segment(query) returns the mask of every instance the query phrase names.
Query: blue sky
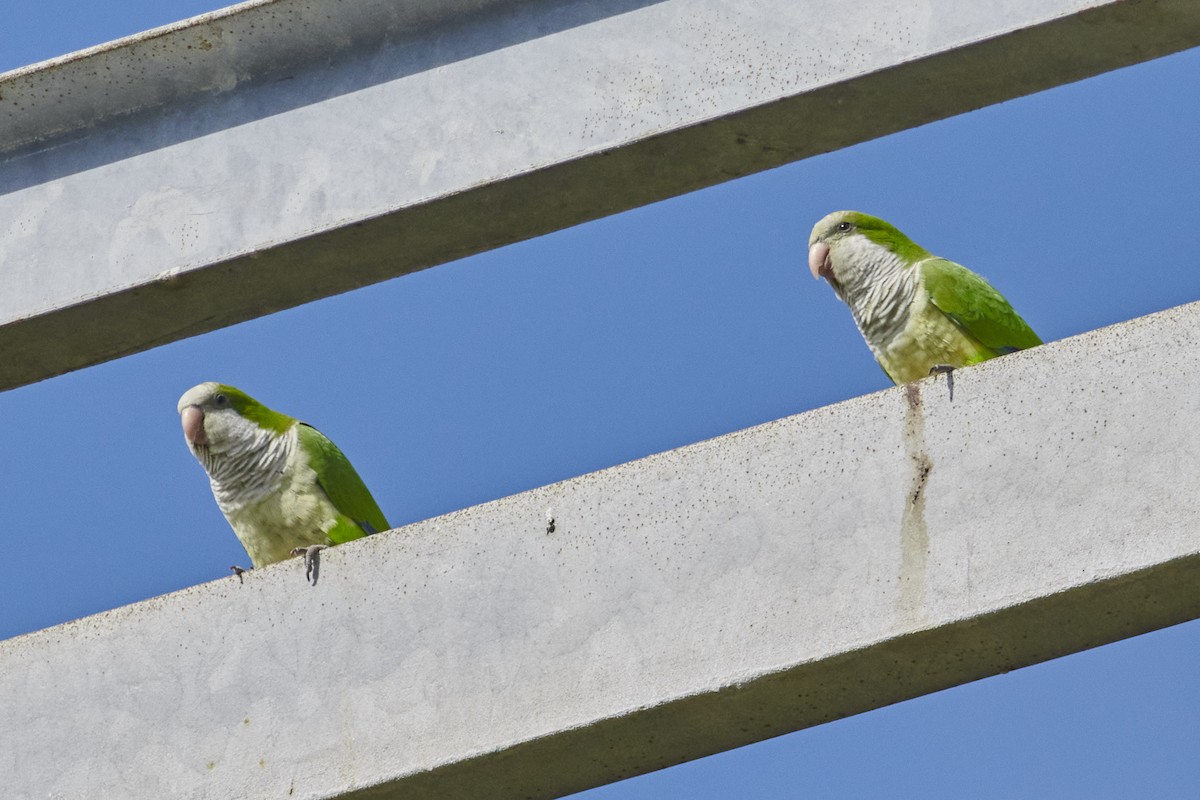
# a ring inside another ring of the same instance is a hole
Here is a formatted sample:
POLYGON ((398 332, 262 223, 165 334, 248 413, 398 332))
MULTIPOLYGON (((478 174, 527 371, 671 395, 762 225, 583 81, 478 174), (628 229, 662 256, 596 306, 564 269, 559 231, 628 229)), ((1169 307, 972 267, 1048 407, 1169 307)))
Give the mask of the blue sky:
MULTIPOLYGON (((240 386, 274 407, 317 424, 351 456, 393 524, 400 525, 888 386, 841 304, 806 272, 805 245, 812 222, 835 208, 855 208, 889 218, 925 246, 987 275, 1046 340, 1058 339, 1200 298, 1196 137, 1200 126, 1200 49, 870 142, 20 389, 1 393, 4 580, 0 584, 0 639, 227 575, 229 564, 249 562, 214 504, 202 472, 184 447, 174 404, 184 389, 214 378, 240 386)), ((1200 780, 1195 711, 1200 705, 1200 625, 1192 623, 861 715, 587 793, 589 800, 915 796, 932 798, 1192 796, 1200 780)), ((9 0, 0 38, 0 70, 10 69, 221 6, 193 0, 9 0)))

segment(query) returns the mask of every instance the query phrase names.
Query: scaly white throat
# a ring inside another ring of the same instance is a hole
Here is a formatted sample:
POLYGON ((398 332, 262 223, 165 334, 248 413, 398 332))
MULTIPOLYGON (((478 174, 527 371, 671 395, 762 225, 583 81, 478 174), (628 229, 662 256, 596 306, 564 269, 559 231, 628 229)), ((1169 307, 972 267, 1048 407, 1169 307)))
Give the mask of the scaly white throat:
POLYGON ((255 423, 233 412, 210 413, 210 419, 220 414, 223 422, 220 438, 208 446, 194 446, 194 451, 208 474, 214 496, 222 512, 228 517, 278 491, 284 480, 284 475, 297 447, 298 426, 294 425, 283 434, 261 428, 255 423))
POLYGON ((848 237, 837 244, 831 253, 837 283, 832 285, 839 297, 847 304, 860 331, 877 358, 906 330, 919 286, 919 264, 908 264, 896 254, 860 234, 848 237))

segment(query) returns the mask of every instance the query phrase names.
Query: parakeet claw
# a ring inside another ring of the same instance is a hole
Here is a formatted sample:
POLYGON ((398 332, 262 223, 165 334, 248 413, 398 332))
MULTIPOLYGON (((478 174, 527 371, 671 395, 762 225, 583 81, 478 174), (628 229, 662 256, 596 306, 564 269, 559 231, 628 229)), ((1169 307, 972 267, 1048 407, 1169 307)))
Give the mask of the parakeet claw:
POLYGON ((300 547, 294 548, 291 552, 293 556, 303 555, 306 571, 306 578, 312 585, 316 584, 319 572, 319 552, 327 547, 321 544, 304 547, 300 547))
POLYGON ((930 368, 929 375, 945 374, 948 388, 950 401, 953 402, 954 386, 954 377, 953 373, 956 367, 946 364, 936 364, 930 368))

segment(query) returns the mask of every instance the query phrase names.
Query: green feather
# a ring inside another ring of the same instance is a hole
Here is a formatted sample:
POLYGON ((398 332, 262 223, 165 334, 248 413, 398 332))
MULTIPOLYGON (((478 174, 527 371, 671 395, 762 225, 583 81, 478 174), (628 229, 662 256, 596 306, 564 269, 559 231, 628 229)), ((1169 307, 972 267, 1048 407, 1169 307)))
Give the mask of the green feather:
POLYGON ((236 387, 221 384, 216 387, 216 394, 223 395, 227 398, 230 406, 241 416, 256 423, 259 427, 279 433, 286 433, 298 420, 267 407, 236 387))
POLYGON ((851 223, 866 238, 900 257, 910 266, 924 259, 931 257, 930 253, 907 237, 904 233, 883 219, 859 212, 847 212, 839 218, 851 223))
POLYGON ((941 258, 930 258, 920 264, 922 282, 933 303, 969 335, 998 355, 1032 347, 1041 344, 1042 340, 1016 312, 1004 297, 983 278, 958 264, 941 258))
POLYGON ((335 507, 346 518, 339 521, 329 532, 330 539, 336 544, 359 538, 367 534, 387 530, 391 527, 364 483, 347 458, 333 442, 313 427, 305 423, 300 423, 298 431, 299 444, 317 475, 317 481, 335 507))

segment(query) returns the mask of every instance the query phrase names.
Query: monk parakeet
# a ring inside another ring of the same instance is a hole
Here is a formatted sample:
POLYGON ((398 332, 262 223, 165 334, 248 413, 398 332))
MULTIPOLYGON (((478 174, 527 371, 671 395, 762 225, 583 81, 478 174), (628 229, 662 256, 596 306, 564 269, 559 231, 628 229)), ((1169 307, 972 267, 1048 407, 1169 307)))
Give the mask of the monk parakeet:
POLYGON ((268 408, 235 387, 208 381, 189 389, 177 402, 187 446, 207 471, 215 498, 256 568, 289 558, 295 550, 304 549, 312 570, 311 557, 318 547, 346 542, 390 527, 368 489, 343 453, 316 428, 268 408))
POLYGON ((1043 343, 1000 293, 982 277, 956 263, 932 255, 886 221, 853 210, 830 213, 816 224, 809 239, 809 265, 814 278, 824 277, 850 309, 863 336, 884 371, 897 384, 923 378, 932 373, 969 365, 1043 343))

